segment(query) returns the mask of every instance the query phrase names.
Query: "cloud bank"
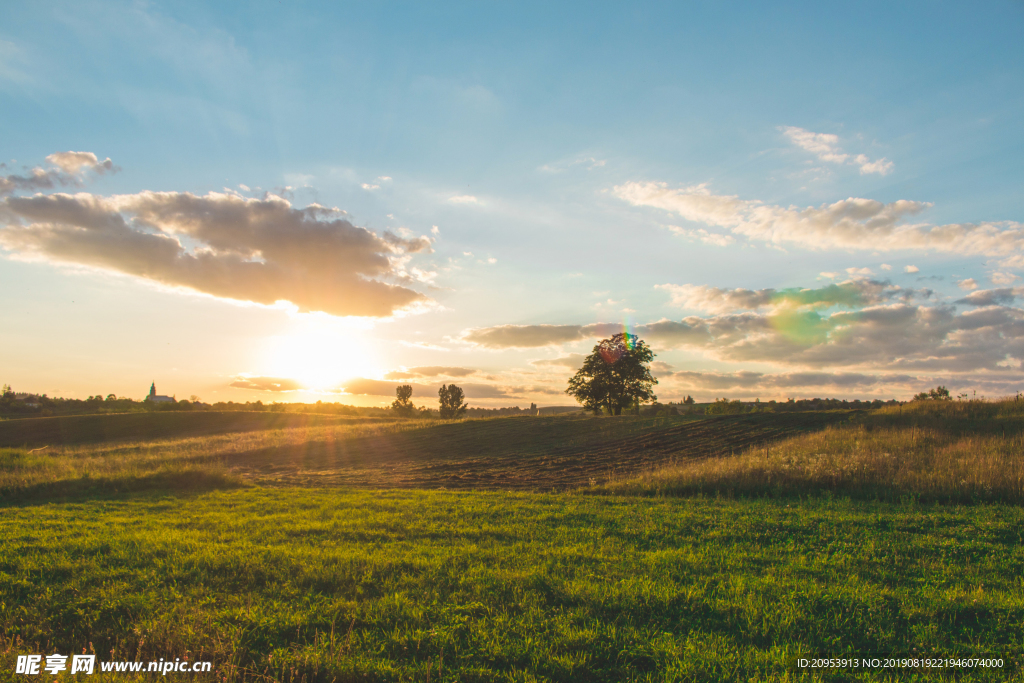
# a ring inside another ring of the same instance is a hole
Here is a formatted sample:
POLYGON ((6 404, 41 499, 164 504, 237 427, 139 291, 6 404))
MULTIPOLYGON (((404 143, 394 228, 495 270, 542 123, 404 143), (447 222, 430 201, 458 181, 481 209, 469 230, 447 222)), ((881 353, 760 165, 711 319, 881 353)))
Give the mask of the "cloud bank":
MULTIPOLYGON (((991 304, 1009 300, 1011 293, 991 289, 989 294, 974 292, 963 301, 981 307, 961 313, 952 306, 895 302, 827 313, 805 308, 731 313, 663 320, 634 326, 630 331, 640 336, 657 352, 672 349, 687 349, 701 352, 706 358, 725 363, 764 363, 797 369, 822 369, 841 368, 877 372, 1001 372, 1024 363, 1024 310, 991 304)), ((607 337, 622 329, 621 324, 606 323, 587 325, 507 325, 471 330, 462 338, 484 348, 496 349, 552 346, 607 337)))
POLYGON ((299 391, 304 388, 298 381, 288 378, 260 377, 256 376, 239 376, 230 385, 231 387, 244 389, 274 392, 282 392, 299 391))
POLYGON ((923 202, 900 200, 888 204, 869 199, 851 198, 815 207, 773 206, 754 200, 742 200, 735 196, 713 195, 705 184, 675 189, 662 182, 630 182, 613 187, 615 196, 635 206, 653 207, 674 213, 687 220, 725 229, 749 239, 780 245, 795 245, 815 249, 849 249, 878 251, 927 250, 964 255, 979 255, 1001 258, 1003 267, 1024 267, 1024 224, 1010 221, 937 225, 904 222, 932 206, 923 202))
POLYGON ((463 377, 475 374, 479 371, 474 369, 459 367, 437 366, 424 366, 422 367, 415 367, 402 371, 391 371, 386 374, 385 378, 391 380, 399 380, 429 377, 463 377))
MULTIPOLYGON (((395 397, 397 387, 403 385, 411 385, 413 389, 413 403, 432 405, 438 400, 438 391, 441 385, 428 385, 405 382, 398 382, 359 378, 348 382, 343 386, 345 393, 352 395, 363 395, 389 397, 395 397)), ((481 399, 510 398, 522 392, 515 389, 488 384, 468 383, 458 383, 464 391, 467 399, 481 399)))
POLYGON ((725 313, 740 310, 755 310, 768 307, 777 308, 791 306, 826 308, 834 306, 859 307, 886 302, 895 299, 908 300, 916 295, 926 297, 931 295, 931 290, 905 290, 886 281, 859 279, 818 288, 799 289, 795 288, 778 290, 771 288, 758 290, 738 289, 729 290, 708 286, 663 284, 655 287, 669 292, 673 306, 711 313, 725 313))
MULTIPOLYGON (((297 210, 288 200, 270 194, 259 200, 230 193, 212 192, 202 197, 187 192, 145 192, 107 197, 86 193, 4 197, 0 202, 0 246, 17 256, 98 268, 229 299, 266 304, 287 300, 303 311, 322 311, 333 315, 384 317, 430 301, 407 285, 415 281, 402 267, 409 254, 432 249, 427 238, 405 238, 386 232, 380 236, 345 219, 341 211, 316 205, 297 210)), ((51 156, 59 174, 107 165, 81 152, 51 156)))

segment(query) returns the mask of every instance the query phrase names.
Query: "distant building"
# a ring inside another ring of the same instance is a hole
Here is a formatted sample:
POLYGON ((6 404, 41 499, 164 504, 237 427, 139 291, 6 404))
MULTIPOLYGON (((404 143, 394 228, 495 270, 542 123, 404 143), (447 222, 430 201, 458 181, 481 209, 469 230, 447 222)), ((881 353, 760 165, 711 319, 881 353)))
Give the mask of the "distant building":
POLYGON ((20 401, 24 406, 34 408, 39 407, 38 396, 23 392, 18 392, 14 394, 15 400, 20 401))
POLYGON ((154 403, 172 403, 176 401, 173 397, 158 395, 156 394, 155 383, 154 381, 151 385, 150 391, 145 400, 154 403))

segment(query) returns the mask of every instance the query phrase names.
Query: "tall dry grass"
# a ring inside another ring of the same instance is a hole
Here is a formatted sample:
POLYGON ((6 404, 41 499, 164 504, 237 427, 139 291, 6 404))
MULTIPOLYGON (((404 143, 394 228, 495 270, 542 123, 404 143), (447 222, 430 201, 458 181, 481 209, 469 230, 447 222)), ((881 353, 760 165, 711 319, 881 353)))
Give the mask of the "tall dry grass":
POLYGON ((942 430, 934 427, 909 426, 877 427, 861 424, 828 429, 753 448, 739 455, 688 462, 612 482, 594 489, 601 493, 674 496, 700 494, 744 496, 818 494, 828 492, 858 498, 897 500, 909 496, 924 500, 954 502, 997 501, 1024 503, 1024 434, 1014 427, 1006 437, 999 433, 970 433, 958 428, 942 430))

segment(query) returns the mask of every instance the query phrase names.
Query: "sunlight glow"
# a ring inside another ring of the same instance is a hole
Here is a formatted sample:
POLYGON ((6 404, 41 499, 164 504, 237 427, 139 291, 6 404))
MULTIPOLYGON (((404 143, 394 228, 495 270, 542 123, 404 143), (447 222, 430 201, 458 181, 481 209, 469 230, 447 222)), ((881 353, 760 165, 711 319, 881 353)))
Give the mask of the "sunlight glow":
POLYGON ((381 374, 379 359, 364 328, 347 320, 315 315, 302 315, 295 318, 294 329, 286 334, 268 339, 261 364, 267 376, 295 379, 309 390, 334 390, 346 380, 358 377, 374 378, 381 374))

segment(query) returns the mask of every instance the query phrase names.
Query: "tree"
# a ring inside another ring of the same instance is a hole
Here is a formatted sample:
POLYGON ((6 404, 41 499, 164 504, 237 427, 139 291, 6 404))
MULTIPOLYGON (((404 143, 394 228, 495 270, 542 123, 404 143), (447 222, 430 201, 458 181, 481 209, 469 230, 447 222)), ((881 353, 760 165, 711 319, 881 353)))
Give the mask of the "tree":
POLYGON ((585 359, 582 367, 569 381, 566 393, 571 395, 588 410, 593 410, 597 415, 603 408, 613 415, 620 415, 623 408, 627 408, 658 399, 651 390, 658 381, 650 373, 649 364, 655 356, 648 346, 635 335, 620 333, 608 339, 603 340, 593 348, 593 352, 585 359))
POLYGON ((415 407, 410 400, 413 390, 410 385, 401 385, 396 387, 396 400, 392 403, 391 408, 397 415, 404 417, 412 417, 415 413, 415 407))
POLYGON ((724 414, 740 414, 744 412, 744 406, 742 402, 738 400, 731 401, 724 397, 720 399, 715 399, 715 402, 705 408, 705 414, 709 415, 724 414))
POLYGON ((463 402, 464 396, 463 390, 457 386, 452 384, 447 386, 442 385, 439 391, 439 411, 441 419, 455 419, 463 415, 467 409, 468 405, 463 402))
POLYGON ((914 396, 914 400, 935 400, 948 401, 952 399, 947 388, 940 385, 927 392, 922 392, 914 396))

